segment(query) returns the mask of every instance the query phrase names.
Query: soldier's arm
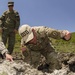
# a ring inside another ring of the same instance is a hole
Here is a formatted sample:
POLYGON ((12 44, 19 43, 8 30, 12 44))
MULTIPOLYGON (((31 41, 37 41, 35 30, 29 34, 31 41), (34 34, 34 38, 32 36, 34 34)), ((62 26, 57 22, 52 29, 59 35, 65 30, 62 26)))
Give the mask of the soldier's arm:
POLYGON ((16 12, 16 24, 15 29, 18 30, 20 23, 20 17, 18 12, 16 12))
POLYGON ((63 38, 66 34, 66 30, 57 30, 52 28, 44 27, 45 26, 41 27, 40 31, 42 32, 49 37, 51 37, 55 39, 59 39, 63 38))
POLYGON ((4 27, 3 26, 3 24, 5 20, 5 11, 0 18, 0 28, 4 27))
POLYGON ((5 53, 8 53, 8 51, 3 42, 0 42, 0 51, 3 56, 5 53))
POLYGON ((5 20, 5 11, 0 18, 0 20, 5 20))

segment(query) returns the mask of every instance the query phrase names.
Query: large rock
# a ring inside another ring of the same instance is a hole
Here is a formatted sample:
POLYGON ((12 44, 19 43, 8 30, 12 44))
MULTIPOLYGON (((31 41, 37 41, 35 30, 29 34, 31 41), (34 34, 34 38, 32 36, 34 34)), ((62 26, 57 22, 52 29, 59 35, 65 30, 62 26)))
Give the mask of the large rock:
POLYGON ((0 75, 70 75, 73 74, 71 75, 75 74, 73 72, 70 74, 70 71, 68 74, 69 69, 67 68, 63 68, 59 70, 56 70, 52 73, 45 73, 47 72, 44 73, 40 71, 38 71, 38 70, 33 68, 33 67, 28 64, 27 64, 22 61, 22 63, 20 60, 20 63, 12 62, 6 60, 4 61, 0 64, 0 75))
POLYGON ((30 65, 23 62, 18 63, 14 62, 7 61, 3 61, 0 65, 0 75, 44 75, 44 73, 41 73, 43 72, 36 70, 38 69, 35 69, 31 66, 30 65))
POLYGON ((22 58, 18 58, 18 56, 16 57, 15 55, 15 60, 12 62, 5 60, 0 61, 0 75, 75 75, 75 55, 73 54, 67 53, 69 54, 66 53, 64 53, 60 55, 60 60, 63 62, 61 63, 65 66, 61 68, 63 69, 57 70, 56 70, 52 73, 48 73, 40 71, 39 71, 28 64, 24 62, 23 63, 22 56, 20 57, 22 58), (64 62, 66 61, 67 64, 63 63, 64 62), (21 60, 20 61, 20 59, 21 59, 21 60), (61 60, 61 59, 62 59, 63 60, 61 60))

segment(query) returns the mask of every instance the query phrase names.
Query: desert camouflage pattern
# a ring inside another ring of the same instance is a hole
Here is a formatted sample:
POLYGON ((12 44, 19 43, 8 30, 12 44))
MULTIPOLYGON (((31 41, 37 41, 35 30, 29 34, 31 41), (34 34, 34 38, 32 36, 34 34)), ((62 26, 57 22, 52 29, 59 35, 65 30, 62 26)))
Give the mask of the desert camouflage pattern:
MULTIPOLYGON (((25 44, 25 45, 27 49, 27 51, 23 52, 24 56, 27 58, 26 61, 28 58, 29 57, 31 62, 30 63, 35 67, 37 67, 40 62, 40 60, 39 60, 41 56, 41 54, 46 58, 46 62, 51 65, 49 66, 51 70, 58 69, 60 68, 60 64, 58 59, 57 52, 55 52, 55 50, 52 45, 49 38, 51 37, 52 38, 57 39, 61 39, 63 35, 62 36, 62 31, 60 30, 56 30, 51 28, 43 27, 45 26, 40 26, 38 27, 33 27, 35 30, 37 37, 37 44, 33 45, 35 44, 25 44), (29 55, 27 54, 30 53, 29 55)), ((21 44, 24 44, 24 41, 21 40, 21 44)))
POLYGON ((1 36, 0 39, 0 52, 3 56, 4 53, 8 53, 8 51, 3 42, 2 41, 1 36))

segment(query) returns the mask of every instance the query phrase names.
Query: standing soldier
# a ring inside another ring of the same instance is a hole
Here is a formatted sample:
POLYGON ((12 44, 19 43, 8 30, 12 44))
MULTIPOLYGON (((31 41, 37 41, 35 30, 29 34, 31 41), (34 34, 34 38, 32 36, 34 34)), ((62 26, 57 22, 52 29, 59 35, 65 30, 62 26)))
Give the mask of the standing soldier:
POLYGON ((0 26, 0 32, 2 32, 2 39, 5 45, 6 45, 8 39, 8 50, 11 55, 12 53, 14 48, 15 42, 15 34, 16 34, 20 24, 20 17, 18 12, 14 10, 13 11, 14 3, 15 2, 8 2, 8 7, 9 9, 5 11, 1 17, 0 18, 0 23, 1 21, 0 26))
POLYGON ((53 70, 58 69, 60 69, 61 66, 59 60, 58 61, 57 51, 56 53, 54 48, 53 48, 49 39, 49 37, 57 39, 63 39, 63 38, 68 41, 69 39, 70 41, 71 36, 70 32, 67 30, 57 30, 50 28, 42 26, 34 27, 30 27, 30 26, 26 24, 27 25, 22 25, 19 29, 19 33, 22 38, 21 41, 21 46, 22 52, 26 59, 29 55, 28 55, 30 52, 30 64, 34 66, 36 68, 37 68, 40 62, 39 60, 41 55, 43 55, 46 59, 46 61, 49 66, 49 72, 53 72, 53 70), (29 53, 26 51, 29 50, 29 53))

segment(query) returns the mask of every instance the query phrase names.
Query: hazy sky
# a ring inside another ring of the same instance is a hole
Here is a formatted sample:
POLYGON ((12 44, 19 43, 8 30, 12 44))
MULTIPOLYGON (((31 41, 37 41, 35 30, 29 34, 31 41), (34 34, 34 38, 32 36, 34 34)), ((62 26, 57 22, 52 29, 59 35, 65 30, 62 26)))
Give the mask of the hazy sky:
POLYGON ((65 29, 66 29, 72 32, 75 32, 75 0, 0 0, 0 17, 4 11, 8 9, 7 3, 9 2, 7 1, 14 1, 14 9, 18 11, 20 15, 21 20, 21 24, 19 25, 28 24, 31 26, 45 26, 53 28, 62 30, 65 29))

